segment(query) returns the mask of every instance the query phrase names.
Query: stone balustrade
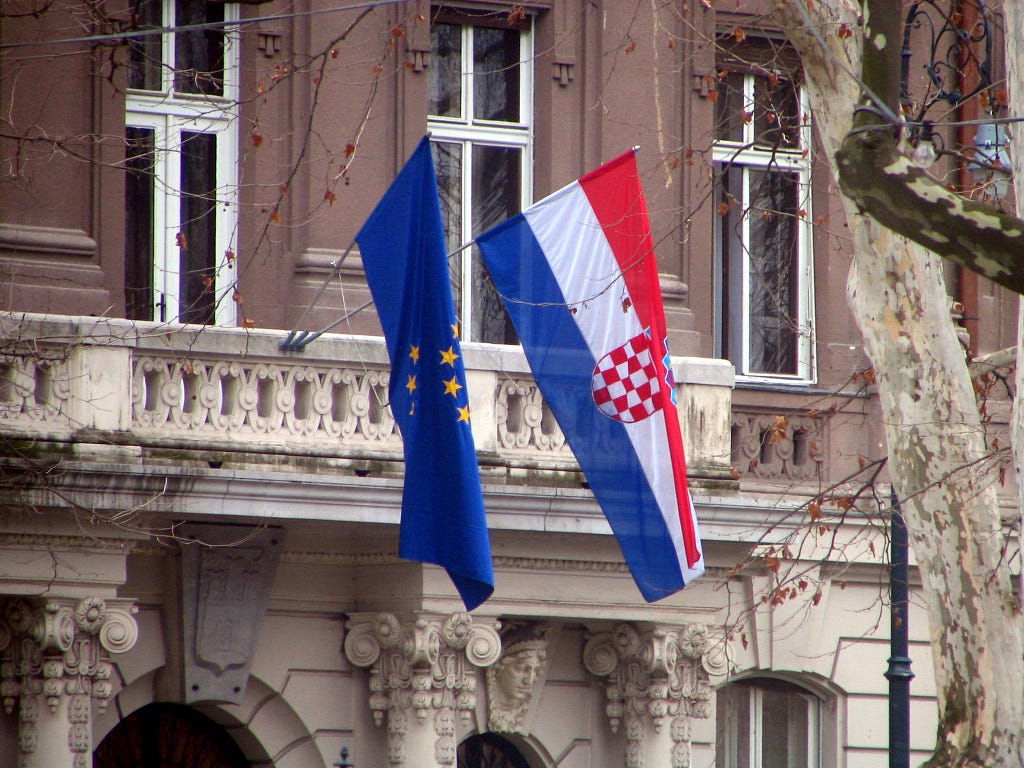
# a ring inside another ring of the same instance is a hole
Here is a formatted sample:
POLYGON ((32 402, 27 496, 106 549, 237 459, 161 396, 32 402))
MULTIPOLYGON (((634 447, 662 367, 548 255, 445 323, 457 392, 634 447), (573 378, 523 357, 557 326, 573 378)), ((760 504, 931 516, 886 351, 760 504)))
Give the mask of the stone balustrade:
MULTIPOLYGON (((0 318, 0 427, 6 434, 35 439, 111 442, 124 445, 280 453, 343 458, 400 459, 401 440, 388 406, 388 361, 382 338, 326 334, 301 352, 281 352, 282 332, 144 323, 104 318, 47 317, 11 313, 0 318)), ((576 464, 559 428, 535 385, 521 350, 513 347, 465 343, 463 347, 477 449, 489 463, 572 470, 576 464)), ((732 368, 726 361, 679 357, 673 361, 691 477, 721 479, 729 476, 732 368)))

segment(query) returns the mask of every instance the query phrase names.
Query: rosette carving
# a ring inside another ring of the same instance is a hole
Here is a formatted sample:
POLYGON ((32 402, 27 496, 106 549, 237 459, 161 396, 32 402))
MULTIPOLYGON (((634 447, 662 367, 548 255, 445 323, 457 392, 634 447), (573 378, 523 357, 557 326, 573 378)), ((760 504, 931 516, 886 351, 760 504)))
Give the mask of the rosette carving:
POLYGON ((68 746, 72 753, 74 768, 86 768, 89 761, 92 703, 102 713, 111 694, 112 665, 107 656, 129 650, 136 642, 138 630, 134 617, 135 608, 125 601, 90 597, 80 600, 53 598, 42 600, 13 599, 0 604, 0 693, 5 711, 11 714, 17 704, 19 715, 19 750, 22 764, 30 765, 39 740, 39 709, 44 704, 53 713, 66 701, 68 746))

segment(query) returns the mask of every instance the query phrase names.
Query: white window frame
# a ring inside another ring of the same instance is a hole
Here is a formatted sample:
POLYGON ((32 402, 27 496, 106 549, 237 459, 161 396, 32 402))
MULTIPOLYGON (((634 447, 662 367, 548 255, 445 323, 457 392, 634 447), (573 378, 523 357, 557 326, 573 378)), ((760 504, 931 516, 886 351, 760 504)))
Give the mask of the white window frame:
MULTIPOLYGON (((747 708, 749 722, 741 724, 731 709, 727 714, 725 729, 729 736, 720 747, 725 753, 716 757, 716 765, 745 765, 751 768, 787 768, 779 765, 766 765, 762 762, 765 734, 763 726, 765 698, 781 692, 765 687, 755 685, 741 686, 748 693, 747 708), (748 753, 743 761, 738 753, 738 739, 733 735, 741 727, 748 728, 748 753)), ((787 691, 788 695, 799 697, 807 703, 807 715, 806 728, 807 740, 805 760, 809 768, 819 768, 823 765, 822 742, 822 700, 808 691, 795 692, 795 686, 787 691)), ((792 730, 796 724, 790 721, 787 726, 792 730)), ((793 744, 796 739, 790 738, 787 743, 793 744)))
MULTIPOLYGON (((740 317, 731 320, 741 322, 739 334, 730 334, 739 344, 739 359, 733 359, 738 381, 784 384, 813 384, 816 380, 814 293, 812 238, 811 150, 813 137, 809 105, 804 89, 798 90, 799 115, 796 147, 774 147, 756 144, 755 120, 742 120, 742 138, 738 141, 716 140, 713 145, 713 160, 716 168, 728 167, 730 171, 742 171, 742 198, 739 202, 743 211, 748 210, 750 198, 750 170, 791 171, 798 176, 799 196, 798 209, 804 213, 797 223, 797 317, 797 361, 795 374, 775 374, 751 371, 750 336, 750 299, 749 216, 743 215, 740 239, 744 253, 742 270, 730 294, 740 297, 740 317)), ((735 305, 725 306, 726 286, 721 282, 724 271, 722 244, 718 235, 719 224, 716 220, 715 235, 715 304, 720 315, 734 311, 735 305)), ((753 116, 755 108, 754 89, 758 73, 746 72, 743 76, 743 110, 753 116)), ((723 356, 727 346, 720 321, 716 330, 716 356, 723 356)), ((733 344, 729 344, 731 356, 737 357, 733 344)))
MULTIPOLYGON (((520 106, 519 122, 492 121, 474 118, 473 57, 473 37, 475 29, 470 16, 463 22, 456 22, 464 29, 461 38, 461 59, 463 66, 461 77, 461 114, 455 118, 428 114, 428 131, 433 141, 461 145, 461 178, 462 200, 459 242, 448 242, 448 248, 454 251, 472 240, 473 206, 472 167, 472 149, 474 145, 517 148, 521 150, 520 176, 521 180, 520 209, 524 209, 532 203, 533 183, 534 114, 533 17, 529 16, 529 28, 520 32, 519 88, 520 106)), ((472 258, 461 258, 461 306, 457 308, 462 338, 472 340, 477 338, 477 329, 473 327, 474 304, 476 289, 473 280, 473 259, 480 257, 474 254, 472 258)))
MULTIPOLYGON (((216 136, 217 204, 215 210, 215 325, 232 325, 237 322, 236 306, 232 298, 236 288, 235 264, 228 259, 227 252, 234 252, 238 221, 238 148, 239 40, 236 27, 226 26, 224 40, 223 95, 183 94, 174 90, 175 24, 175 0, 162 0, 162 34, 161 91, 129 89, 126 96, 126 127, 153 129, 155 153, 153 169, 155 189, 153 220, 153 304, 158 320, 177 321, 180 310, 180 252, 177 239, 181 217, 180 149, 182 132, 212 134, 216 136)), ((240 12, 238 3, 224 3, 225 23, 239 21, 240 12)))

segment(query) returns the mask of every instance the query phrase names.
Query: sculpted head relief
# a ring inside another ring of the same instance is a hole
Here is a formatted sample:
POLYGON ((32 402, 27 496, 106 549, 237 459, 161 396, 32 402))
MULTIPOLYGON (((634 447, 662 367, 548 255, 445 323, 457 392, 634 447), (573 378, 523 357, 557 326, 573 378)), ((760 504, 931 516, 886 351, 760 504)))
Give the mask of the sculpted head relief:
POLYGON ((544 673, 547 661, 548 632, 546 627, 538 624, 512 628, 502 635, 503 650, 499 661, 487 670, 489 726, 492 731, 518 732, 523 733, 524 721, 532 699, 535 683, 544 673))

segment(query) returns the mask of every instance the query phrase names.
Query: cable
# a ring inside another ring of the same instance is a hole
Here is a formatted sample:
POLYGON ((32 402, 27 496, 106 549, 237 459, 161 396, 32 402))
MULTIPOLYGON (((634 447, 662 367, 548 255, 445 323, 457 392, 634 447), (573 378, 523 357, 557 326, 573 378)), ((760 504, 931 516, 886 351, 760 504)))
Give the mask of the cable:
POLYGON ((200 23, 173 27, 156 27, 70 38, 59 38, 54 40, 24 41, 0 43, 0 50, 45 45, 56 45, 111 41, 118 41, 167 33, 176 33, 200 30, 234 28, 267 21, 275 21, 330 13, 343 12, 399 4, 407 0, 368 0, 368 1, 345 6, 242 19, 200 23))

